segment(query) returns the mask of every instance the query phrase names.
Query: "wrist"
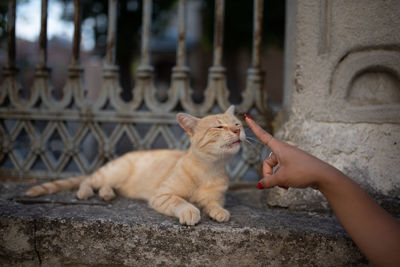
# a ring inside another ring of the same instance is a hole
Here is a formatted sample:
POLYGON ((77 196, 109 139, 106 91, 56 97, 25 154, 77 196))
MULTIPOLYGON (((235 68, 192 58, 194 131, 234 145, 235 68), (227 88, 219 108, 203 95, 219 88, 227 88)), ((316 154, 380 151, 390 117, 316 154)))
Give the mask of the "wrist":
POLYGON ((332 192, 336 190, 338 188, 342 186, 341 183, 346 181, 350 179, 340 171, 334 167, 326 163, 324 163, 325 166, 318 176, 317 183, 318 190, 326 197, 332 192))
POLYGON ((319 185, 319 191, 329 200, 342 194, 344 189, 345 191, 348 187, 349 189, 349 183, 353 183, 347 176, 337 169, 333 167, 331 167, 331 168, 321 180, 320 184, 319 185))

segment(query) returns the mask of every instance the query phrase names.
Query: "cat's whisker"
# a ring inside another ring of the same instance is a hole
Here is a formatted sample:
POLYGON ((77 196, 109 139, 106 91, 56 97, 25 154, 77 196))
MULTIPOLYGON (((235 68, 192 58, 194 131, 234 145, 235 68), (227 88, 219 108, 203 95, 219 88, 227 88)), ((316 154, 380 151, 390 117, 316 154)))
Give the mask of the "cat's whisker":
POLYGON ((252 129, 248 127, 244 127, 244 132, 245 130, 246 135, 250 135, 254 136, 254 134, 252 130, 250 130, 252 129))
POLYGON ((246 139, 244 141, 248 144, 250 144, 248 145, 252 147, 251 148, 257 151, 259 149, 256 145, 256 144, 253 143, 246 139))
POLYGON ((249 137, 247 135, 246 139, 248 139, 254 142, 259 144, 264 145, 261 141, 255 138, 249 137))
MULTIPOLYGON (((246 138, 244 141, 252 147, 252 149, 256 150, 257 152, 259 149, 259 147, 255 146, 257 145, 253 143, 248 140, 247 139, 249 139, 256 142, 256 143, 260 144, 264 146, 265 145, 258 140, 259 139, 249 138, 251 137, 246 137, 246 138)), ((264 160, 267 156, 262 153, 260 153, 259 161, 261 162, 265 161, 264 160)))
POLYGON ((254 147, 255 147, 255 144, 250 141, 246 138, 244 141, 248 143, 250 145, 254 147))

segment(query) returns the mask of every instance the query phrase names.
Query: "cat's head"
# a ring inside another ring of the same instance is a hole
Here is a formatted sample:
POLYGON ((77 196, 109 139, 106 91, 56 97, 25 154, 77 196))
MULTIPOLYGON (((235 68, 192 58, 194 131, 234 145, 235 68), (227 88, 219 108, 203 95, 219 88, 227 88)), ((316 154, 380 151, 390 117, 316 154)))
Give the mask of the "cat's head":
POLYGON ((203 154, 219 158, 233 155, 239 151, 241 142, 245 141, 246 138, 243 126, 239 119, 234 116, 234 106, 232 105, 223 113, 214 115, 210 115, 200 119, 185 113, 177 113, 177 119, 179 124, 186 132, 190 136, 192 149, 203 154))

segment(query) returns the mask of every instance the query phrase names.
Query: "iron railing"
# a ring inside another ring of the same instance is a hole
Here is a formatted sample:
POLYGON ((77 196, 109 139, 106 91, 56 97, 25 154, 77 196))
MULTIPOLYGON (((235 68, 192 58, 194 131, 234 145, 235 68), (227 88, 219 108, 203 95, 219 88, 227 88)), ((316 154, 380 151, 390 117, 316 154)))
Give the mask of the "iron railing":
MULTIPOLYGON (((133 96, 132 101, 126 102, 120 98, 121 89, 118 81, 119 69, 115 62, 115 49, 117 0, 109 0, 108 18, 107 49, 103 69, 103 77, 98 98, 92 104, 85 99, 83 73, 79 58, 80 31, 80 0, 74 0, 74 32, 71 64, 68 69, 68 76, 61 100, 57 100, 51 96, 50 71, 47 65, 47 0, 42 0, 41 27, 39 42, 39 60, 35 72, 33 85, 28 99, 19 98, 20 89, 17 78, 18 70, 15 64, 15 18, 16 0, 10 0, 8 12, 8 59, 3 71, 3 79, 0 92, 0 177, 20 177, 56 179, 67 177, 81 173, 90 173, 107 161, 129 150, 151 149, 160 147, 182 149, 186 148, 189 142, 187 137, 177 124, 175 117, 178 105, 186 112, 200 117, 211 113, 222 111, 229 107, 228 93, 225 68, 222 64, 223 42, 224 0, 215 0, 215 21, 214 32, 213 65, 209 68, 208 85, 204 92, 204 101, 198 104, 193 101, 188 66, 186 65, 185 30, 186 0, 179 0, 179 35, 176 56, 176 65, 172 71, 172 77, 167 100, 161 103, 156 96, 156 89, 153 82, 153 68, 150 64, 150 39, 152 0, 144 0, 143 5, 141 56, 141 63, 137 70, 135 86, 132 90, 133 96)), ((263 75, 260 62, 263 0, 254 0, 254 26, 252 64, 247 73, 247 86, 242 92, 242 102, 236 106, 237 113, 249 113, 261 122, 268 110, 266 95, 263 88, 263 75)), ((240 153, 227 167, 233 184, 258 178, 257 171, 260 167, 260 146, 256 144, 251 145, 245 143, 240 153)))

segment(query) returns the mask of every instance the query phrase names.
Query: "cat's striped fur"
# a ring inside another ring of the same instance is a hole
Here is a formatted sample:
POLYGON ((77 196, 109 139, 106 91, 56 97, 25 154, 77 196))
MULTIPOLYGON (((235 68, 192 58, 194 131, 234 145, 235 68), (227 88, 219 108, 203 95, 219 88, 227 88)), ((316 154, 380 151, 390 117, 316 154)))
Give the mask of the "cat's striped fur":
POLYGON ((232 105, 225 113, 212 115, 199 119, 188 114, 180 113, 176 116, 179 123, 190 137, 191 145, 188 151, 170 150, 137 151, 126 154, 119 158, 108 163, 91 175, 67 179, 35 186, 27 190, 27 195, 32 197, 80 187, 76 195, 80 199, 86 199, 94 195, 93 190, 99 190, 99 196, 108 201, 115 197, 115 192, 126 197, 147 200, 154 209, 164 214, 177 217, 181 224, 194 225, 200 221, 200 211, 196 206, 200 207, 212 218, 219 222, 228 221, 230 216, 229 212, 223 208, 225 192, 228 186, 228 178, 225 168, 227 163, 235 153, 239 151, 241 141, 246 140, 242 124, 234 115, 234 108, 232 105))

